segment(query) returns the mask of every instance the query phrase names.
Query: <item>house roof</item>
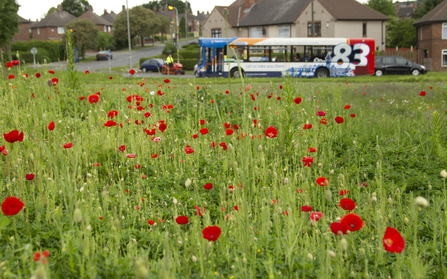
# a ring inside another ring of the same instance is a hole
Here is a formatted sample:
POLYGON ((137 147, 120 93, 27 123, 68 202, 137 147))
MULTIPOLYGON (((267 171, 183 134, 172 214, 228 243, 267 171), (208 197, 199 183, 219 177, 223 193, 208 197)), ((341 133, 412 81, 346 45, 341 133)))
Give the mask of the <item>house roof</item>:
POLYGON ((410 16, 413 12, 413 7, 409 6, 407 7, 402 7, 398 9, 396 14, 397 14, 398 17, 403 17, 410 16))
POLYGON ((94 23, 96 25, 104 25, 109 26, 113 24, 104 18, 97 15, 91 10, 90 9, 88 10, 80 16, 79 15, 78 19, 88 19, 94 23))
POLYGON ((51 13, 39 22, 34 23, 29 27, 31 28, 46 27, 62 27, 71 22, 77 19, 76 17, 65 11, 61 11, 57 10, 51 13))
POLYGON ((322 4, 335 19, 340 20, 358 20, 381 21, 385 21, 389 19, 389 17, 365 5, 360 3, 355 0, 317 0, 322 4))
POLYGON ((31 21, 30 21, 26 19, 25 19, 19 15, 18 14, 19 22, 20 23, 31 23, 31 21))
POLYGON ((109 22, 113 24, 114 21, 116 20, 117 16, 116 14, 112 12, 113 13, 109 13, 103 16, 103 18, 107 20, 109 22))
MULTIPOLYGON (((170 20, 174 19, 175 15, 175 11, 167 10, 169 11, 159 11, 155 14, 161 14, 167 16, 170 20)), ((181 19, 179 16, 179 20, 181 19)))
POLYGON ((431 22, 447 21, 447 0, 444 0, 444 1, 434 8, 421 18, 414 23, 412 24, 416 25, 431 22))

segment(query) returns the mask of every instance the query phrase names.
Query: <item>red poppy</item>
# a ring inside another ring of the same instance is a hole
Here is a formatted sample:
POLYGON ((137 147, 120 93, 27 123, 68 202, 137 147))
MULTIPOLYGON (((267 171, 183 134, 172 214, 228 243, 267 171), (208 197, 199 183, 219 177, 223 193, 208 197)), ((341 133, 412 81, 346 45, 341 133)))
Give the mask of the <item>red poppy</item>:
POLYGON ((22 76, 28 78, 28 74, 24 73, 26 74, 22 74, 22 76))
POLYGON ((206 228, 202 231, 203 237, 203 238, 208 240, 211 241, 216 241, 219 237, 221 233, 221 229, 217 226, 210 226, 206 228))
POLYGON ((282 89, 284 87, 281 85, 280 84, 279 89, 282 89))
POLYGON ((152 220, 149 220, 147 221, 149 225, 153 225, 156 223, 152 220))
POLYGON ((204 188, 207 190, 209 190, 213 188, 213 184, 212 183, 208 183, 204 185, 204 188))
POLYGON ((277 137, 278 132, 277 129, 272 126, 269 126, 265 131, 265 136, 269 138, 273 138, 277 137))
POLYGON ((306 166, 311 167, 311 163, 315 163, 314 162, 313 158, 309 156, 310 157, 303 157, 302 163, 303 161, 304 163, 304 167, 306 166))
POLYGON ((328 122, 329 121, 325 118, 324 118, 320 120, 320 124, 322 124, 326 125, 328 122))
POLYGON ((324 187, 325 186, 329 185, 329 182, 327 178, 323 177, 318 177, 320 178, 316 179, 316 183, 319 185, 324 187))
POLYGON ((165 123, 161 123, 159 126, 159 130, 163 133, 167 128, 167 125, 165 123))
POLYGON ((184 149, 186 153, 186 154, 190 154, 194 153, 194 151, 189 145, 184 149))
POLYGON ((64 149, 67 149, 72 147, 74 145, 72 143, 68 143, 63 145, 64 149))
POLYGON ((237 212, 238 210, 238 206, 234 206, 234 208, 237 212))
POLYGON ((22 132, 19 134, 18 130, 14 130, 6 134, 4 132, 4 137, 7 142, 12 143, 16 142, 17 141, 21 142, 23 141, 24 133, 22 132))
POLYGON ((49 70, 48 73, 52 74, 56 74, 55 73, 53 70, 49 70))
POLYGON ((284 211, 281 213, 285 216, 288 216, 288 211, 284 211))
POLYGON ((203 128, 199 131, 202 135, 206 135, 208 133, 208 129, 207 128, 203 128))
POLYGON ((125 150, 125 145, 123 145, 119 147, 119 150, 122 152, 126 151, 125 150))
POLYGON ((127 154, 126 157, 131 158, 136 158, 136 155, 134 154, 127 154))
POLYGON ((301 211, 306 212, 308 212, 312 210, 312 207, 310 206, 302 206, 301 209, 301 211))
POLYGON ((95 94, 93 94, 89 96, 88 99, 90 103, 97 103, 99 100, 99 96, 95 94))
POLYGON ((29 180, 29 181, 34 179, 34 174, 26 174, 26 179, 29 180))
POLYGON ((227 137, 228 136, 233 134, 233 130, 231 129, 227 129, 226 132, 227 137))
POLYGON ((353 118, 357 116, 355 114, 351 114, 351 115, 349 116, 353 118))
POLYGON ((178 216, 176 219, 177 224, 182 225, 187 224, 189 221, 188 217, 184 216, 178 216))
POLYGON ((55 127, 55 124, 53 120, 48 126, 48 129, 51 131, 53 131, 55 127))
POLYGON ((299 105, 302 101, 303 100, 299 97, 298 97, 294 99, 295 104, 299 105))
POLYGON ((165 83, 170 83, 170 80, 169 79, 165 79, 164 82, 165 83))
POLYGON ((193 137, 194 139, 198 137, 198 136, 199 135, 196 134, 192 135, 192 139, 193 137))
POLYGON ((338 206, 342 207, 345 211, 346 210, 352 211, 356 206, 355 202, 352 200, 348 198, 343 198, 338 206))
POLYGON ((118 115, 118 112, 113 110, 109 112, 108 115, 109 118, 113 118, 118 115))
POLYGON ((212 148, 215 148, 216 145, 215 142, 212 142, 211 145, 212 148))
POLYGON ((273 204, 276 204, 278 201, 275 199, 272 200, 273 204))
POLYGON ((56 86, 57 85, 59 80, 57 79, 59 78, 52 78, 51 80, 53 84, 53 86, 56 86))
POLYGON ((10 62, 7 62, 6 65, 7 68, 12 68, 13 66, 14 65, 10 62))
POLYGON ((79 97, 79 100, 84 100, 86 98, 84 97, 79 97))
POLYGON ((347 105, 343 108, 346 109, 350 109, 351 106, 349 105, 347 105))
POLYGON ((423 92, 420 92, 419 96, 426 96, 426 92, 425 91, 421 91, 423 92))
POLYGON ((9 216, 15 215, 21 211, 24 206, 24 203, 19 199, 15 197, 7 197, 2 204, 1 208, 4 215, 9 216))
POLYGON ((309 148, 308 151, 310 153, 318 151, 314 148, 309 148))
POLYGON ((310 215, 310 219, 314 221, 319 221, 319 220, 323 215, 323 213, 321 212, 312 212, 310 215))
POLYGON ((114 78, 111 76, 110 75, 109 80, 112 80, 114 78))
POLYGON ((340 231, 343 234, 347 234, 347 228, 342 225, 341 223, 335 222, 336 223, 331 223, 330 228, 332 232, 336 235, 339 235, 340 231))
POLYGON ((224 127, 226 128, 230 128, 231 126, 231 124, 229 123, 224 123, 224 127))
POLYGON ((36 75, 36 78, 40 78, 41 76, 41 74, 40 73, 36 73, 35 77, 36 75))
POLYGON ((89 74, 90 73, 87 69, 85 72, 85 74, 89 74))
POLYGON ((105 127, 109 127, 116 126, 117 123, 111 120, 109 120, 105 123, 104 124, 105 127))
POLYGON ((345 195, 349 193, 349 190, 340 190, 339 195, 340 193, 340 197, 341 196, 345 195))
POLYGON ((390 227, 387 227, 385 234, 383 238, 383 244, 386 251, 393 253, 400 253, 404 250, 405 246, 405 242, 403 238, 399 232, 395 229, 390 227))
POLYGON ((364 223, 358 214, 350 213, 342 217, 340 223, 349 230, 352 231, 357 231, 361 229, 363 227, 364 223))
POLYGON ((196 210, 196 214, 194 215, 198 216, 196 215, 202 216, 202 214, 201 210, 203 210, 203 212, 205 212, 205 208, 202 209, 198 206, 194 206, 194 207, 196 210))
POLYGON ((135 73, 135 70, 132 69, 128 72, 132 75, 136 74, 135 73))
POLYGON ((156 154, 151 155, 152 158, 155 158, 159 155, 156 154))
POLYGON ((303 130, 310 129, 312 128, 312 124, 304 124, 303 130))
POLYGON ((204 120, 200 120, 200 125, 205 125, 206 121, 204 120))
POLYGON ((335 119, 335 121, 339 124, 343 123, 344 121, 345 120, 341 117, 337 116, 335 119))
POLYGON ((10 80, 15 78, 16 77, 12 74, 11 73, 8 77, 9 80, 10 78, 10 80))
POLYGON ((298 189, 297 192, 298 193, 302 193, 304 191, 302 189, 298 189))
POLYGON ((100 163, 93 163, 93 166, 97 166, 96 167, 100 166, 100 163))

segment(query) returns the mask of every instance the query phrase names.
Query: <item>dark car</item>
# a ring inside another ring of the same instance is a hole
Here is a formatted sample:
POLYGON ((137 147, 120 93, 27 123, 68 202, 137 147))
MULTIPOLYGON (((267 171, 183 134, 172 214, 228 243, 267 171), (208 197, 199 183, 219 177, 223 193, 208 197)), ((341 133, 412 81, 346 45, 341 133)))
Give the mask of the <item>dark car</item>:
POLYGON ((164 63, 163 59, 147 59, 141 64, 140 68, 143 72, 152 71, 159 72, 157 71, 161 70, 164 63))
MULTIPOLYGON (((109 55, 109 52, 107 51, 99 51, 96 55, 96 60, 107 60, 109 55)), ((113 59, 113 55, 111 53, 110 55, 110 59, 113 59)))
POLYGON ((398 75, 411 74, 415 76, 422 74, 426 74, 427 72, 425 66, 415 63, 405 58, 396 56, 376 56, 375 59, 375 76, 381 76, 385 74, 398 75))

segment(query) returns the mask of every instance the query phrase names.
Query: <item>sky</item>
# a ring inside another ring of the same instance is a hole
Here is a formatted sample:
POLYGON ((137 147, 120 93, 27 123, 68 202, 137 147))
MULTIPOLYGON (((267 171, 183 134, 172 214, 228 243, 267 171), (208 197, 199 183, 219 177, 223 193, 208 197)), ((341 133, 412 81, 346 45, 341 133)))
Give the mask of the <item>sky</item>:
MULTIPOLYGON (((36 19, 41 19, 52 6, 56 7, 63 0, 46 0, 42 1, 34 0, 15 0, 20 6, 18 13, 21 16, 26 19, 31 19, 32 21, 36 21, 36 19)), ((99 15, 103 14, 105 8, 108 12, 113 11, 118 14, 122 9, 122 5, 126 5, 126 0, 89 0, 89 2, 93 7, 94 12, 99 15)), ((235 0, 189 0, 192 8, 193 14, 196 14, 198 10, 211 12, 215 5, 224 6, 230 5, 235 0)), ((128 0, 129 8, 149 2, 151 0, 128 0)), ((366 0, 357 0, 358 2, 365 3, 368 1, 366 0)))

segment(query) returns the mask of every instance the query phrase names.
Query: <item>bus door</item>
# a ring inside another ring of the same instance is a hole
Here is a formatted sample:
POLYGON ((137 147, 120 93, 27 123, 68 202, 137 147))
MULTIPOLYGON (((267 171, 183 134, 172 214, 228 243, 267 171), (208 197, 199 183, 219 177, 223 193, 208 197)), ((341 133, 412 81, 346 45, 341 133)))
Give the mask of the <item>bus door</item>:
POLYGON ((215 75, 213 76, 222 76, 223 66, 223 48, 219 47, 214 47, 214 51, 213 68, 215 75))
POLYGON ((213 74, 213 47, 206 47, 204 48, 205 54, 205 69, 206 67, 205 75, 208 76, 214 75, 213 74))

